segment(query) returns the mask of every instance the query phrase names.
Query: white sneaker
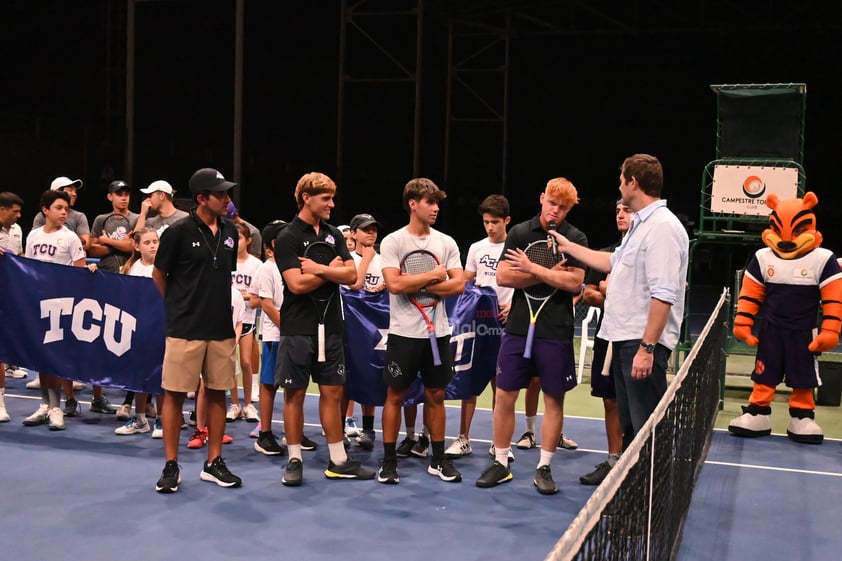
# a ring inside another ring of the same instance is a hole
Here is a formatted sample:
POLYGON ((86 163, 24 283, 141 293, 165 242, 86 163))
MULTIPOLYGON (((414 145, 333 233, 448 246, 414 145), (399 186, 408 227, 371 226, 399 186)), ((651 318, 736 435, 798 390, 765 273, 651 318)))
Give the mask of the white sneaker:
POLYGON ((241 418, 242 414, 242 409, 240 405, 233 402, 229 407, 226 415, 226 419, 229 423, 237 420, 241 418))
POLYGON ((0 396, 0 422, 8 422, 12 419, 8 413, 1 395, 0 396))
POLYGON ((344 431, 346 436, 351 437, 356 437, 362 435, 362 430, 357 426, 356 422, 356 418, 345 418, 345 427, 344 431))
POLYGON ((40 378, 39 376, 35 376, 33 380, 27 383, 25 387, 28 389, 40 389, 40 378))
POLYGON ((246 421, 251 422, 259 422, 259 414, 256 408, 252 403, 248 403, 243 409, 242 414, 246 421))
POLYGON ((153 431, 151 437, 155 439, 163 439, 163 433, 160 416, 156 418, 153 431))
POLYGON ((48 410, 48 429, 56 431, 65 429, 64 414, 61 408, 57 407, 53 407, 48 410))
POLYGON ((116 414, 116 419, 119 421, 128 421, 132 418, 131 413, 132 406, 129 404, 123 404, 118 407, 116 414))
POLYGON ((445 457, 451 459, 469 455, 472 454, 472 450, 470 440, 463 435, 459 435, 445 451, 445 457))
POLYGON ((27 417, 23 421, 23 425, 28 426, 34 426, 41 425, 47 423, 48 419, 48 413, 50 409, 48 404, 41 403, 38 409, 33 413, 27 417))
POLYGON ((27 372, 19 367, 8 365, 5 370, 5 376, 10 378, 19 379, 27 378, 27 372))
POLYGON ((148 422, 144 421, 141 425, 137 418, 133 418, 123 426, 117 428, 114 432, 118 435, 129 435, 150 432, 151 429, 148 422))

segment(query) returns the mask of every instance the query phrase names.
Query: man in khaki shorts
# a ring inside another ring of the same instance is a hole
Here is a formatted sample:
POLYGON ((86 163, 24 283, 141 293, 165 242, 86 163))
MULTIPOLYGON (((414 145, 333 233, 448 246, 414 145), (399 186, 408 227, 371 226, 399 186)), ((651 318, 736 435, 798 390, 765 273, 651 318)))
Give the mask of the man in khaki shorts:
POLYGON ((166 463, 155 490, 160 493, 177 493, 181 477, 177 459, 183 402, 187 392, 196 390, 201 372, 207 397, 208 457, 199 477, 223 487, 239 487, 242 480, 229 471, 220 454, 225 425, 225 391, 235 384, 235 353, 236 339, 232 321, 231 272, 236 270, 238 235, 233 224, 225 218, 231 191, 237 184, 225 180, 221 173, 211 168, 203 168, 194 173, 189 182, 189 189, 197 206, 183 219, 173 224, 162 233, 152 277, 164 298, 167 318, 167 334, 162 377, 162 386, 165 396, 161 415, 166 463))

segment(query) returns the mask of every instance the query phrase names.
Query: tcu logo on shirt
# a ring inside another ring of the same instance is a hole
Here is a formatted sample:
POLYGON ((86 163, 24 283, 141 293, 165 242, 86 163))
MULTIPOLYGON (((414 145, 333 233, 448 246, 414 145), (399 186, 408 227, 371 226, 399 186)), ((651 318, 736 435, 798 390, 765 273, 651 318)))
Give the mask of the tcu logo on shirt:
POLYGON ((131 349, 132 337, 136 329, 137 319, 132 315, 110 304, 101 305, 96 300, 84 298, 75 303, 73 297, 64 297, 40 300, 41 319, 49 319, 49 329, 44 333, 43 344, 64 341, 67 322, 64 318, 70 317, 70 332, 76 340, 91 343, 102 337, 106 349, 116 356, 121 356, 131 349))
POLYGON ((378 275, 367 273, 365 277, 365 284, 370 286, 374 286, 379 285, 381 281, 381 277, 378 275))
POLYGON ((39 255, 44 255, 55 256, 57 249, 56 245, 41 243, 43 244, 33 244, 32 249, 33 257, 39 255))
POLYGON ((247 275, 240 273, 232 273, 232 283, 237 286, 245 286, 247 287, 251 285, 252 278, 251 275, 247 275))
POLYGON ((496 271, 498 266, 498 259, 487 254, 480 257, 479 263, 487 267, 496 271))

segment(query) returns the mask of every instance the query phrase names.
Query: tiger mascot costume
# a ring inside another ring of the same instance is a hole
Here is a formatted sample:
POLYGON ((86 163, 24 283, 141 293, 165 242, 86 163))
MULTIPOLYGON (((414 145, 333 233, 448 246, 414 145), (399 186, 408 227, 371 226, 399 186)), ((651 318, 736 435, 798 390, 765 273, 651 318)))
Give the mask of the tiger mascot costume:
POLYGON ((816 229, 816 219, 812 209, 818 202, 816 195, 809 191, 803 197, 783 200, 771 193, 765 202, 771 210, 768 228, 761 235, 765 247, 756 252, 747 266, 739 296, 733 332, 738 339, 757 349, 754 371, 751 376, 754 386, 747 406, 742 406, 743 414, 730 422, 729 431, 735 435, 752 437, 771 434, 771 405, 777 385, 784 381, 792 390, 789 402, 790 421, 787 428, 787 436, 797 442, 819 444, 823 441, 823 432, 815 420, 813 390, 821 384, 815 354, 831 350, 838 345, 842 320, 842 272, 834 253, 821 247, 822 235, 816 229), (816 334, 819 302, 822 310, 821 330, 816 334), (761 307, 763 312, 758 323, 757 336, 753 335, 752 330, 761 307))

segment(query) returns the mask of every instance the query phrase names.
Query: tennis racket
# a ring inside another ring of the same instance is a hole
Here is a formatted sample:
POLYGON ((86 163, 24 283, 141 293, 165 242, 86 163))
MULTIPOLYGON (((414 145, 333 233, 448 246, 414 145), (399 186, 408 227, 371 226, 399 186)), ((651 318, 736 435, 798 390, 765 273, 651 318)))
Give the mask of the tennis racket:
POLYGON ((102 233, 111 239, 120 240, 124 239, 128 236, 132 229, 131 224, 127 217, 119 214, 113 213, 106 218, 103 224, 103 231, 102 233))
MULTIPOLYGON (((410 301, 419 311, 427 327, 433 357, 434 365, 439 366, 441 362, 435 331, 435 311, 440 301, 440 297, 423 289, 407 296, 410 301)), ((424 250, 415 250, 406 255, 401 262, 401 274, 419 274, 431 271, 440 264, 438 258, 431 252, 424 250)))
MULTIPOLYGON (((557 291, 557 289, 545 283, 539 283, 523 289, 529 310, 530 317, 523 357, 529 359, 532 355, 532 349, 537 319, 545 305, 557 291)), ((547 241, 543 239, 530 243, 524 251, 530 261, 546 268, 551 268, 564 258, 563 254, 553 252, 548 246, 547 241)))
MULTIPOLYGON (((328 281, 309 293, 311 299, 316 309, 318 321, 317 332, 317 361, 321 363, 326 362, 325 349, 325 317, 336 291, 336 284, 328 281)), ((326 242, 318 241, 309 244, 304 252, 304 256, 319 264, 329 265, 338 255, 334 246, 326 242)))

